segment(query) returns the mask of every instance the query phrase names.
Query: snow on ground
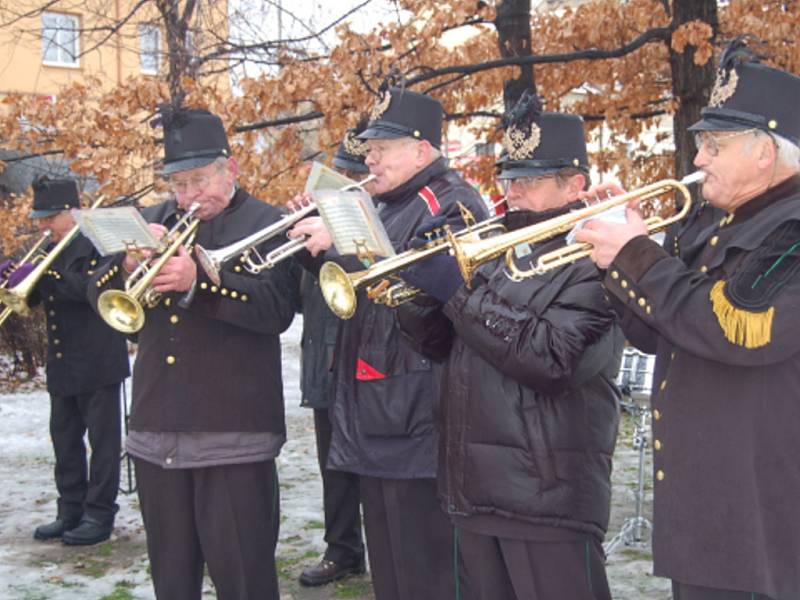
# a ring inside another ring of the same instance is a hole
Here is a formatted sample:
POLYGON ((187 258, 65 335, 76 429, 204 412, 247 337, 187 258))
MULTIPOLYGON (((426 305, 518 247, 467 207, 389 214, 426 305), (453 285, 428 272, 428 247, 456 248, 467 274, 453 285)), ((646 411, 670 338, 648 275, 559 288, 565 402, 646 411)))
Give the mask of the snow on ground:
MULTIPOLYGON (((120 494, 115 532, 108 542, 88 548, 68 548, 59 541, 39 542, 32 539, 33 528, 56 517, 52 449, 48 431, 49 399, 45 391, 0 394, 0 576, 0 600, 121 600, 154 598, 149 577, 144 533, 135 494, 120 494)), ((372 600, 368 576, 351 578, 331 586, 309 589, 300 587, 295 580, 305 566, 315 563, 324 547, 322 505, 311 410, 299 408, 299 340, 303 321, 297 318, 283 339, 288 440, 278 461, 281 490, 281 527, 277 556, 283 600, 326 600, 336 598, 372 600)), ((622 547, 610 557, 608 571, 614 597, 618 600, 668 600, 668 582, 649 575, 651 564, 647 544, 635 544, 622 547)), ((615 482, 610 537, 617 532, 625 519, 633 515, 638 456, 631 446, 632 423, 625 417, 615 458, 615 482)), ((203 597, 214 598, 213 588, 207 580, 203 597)))

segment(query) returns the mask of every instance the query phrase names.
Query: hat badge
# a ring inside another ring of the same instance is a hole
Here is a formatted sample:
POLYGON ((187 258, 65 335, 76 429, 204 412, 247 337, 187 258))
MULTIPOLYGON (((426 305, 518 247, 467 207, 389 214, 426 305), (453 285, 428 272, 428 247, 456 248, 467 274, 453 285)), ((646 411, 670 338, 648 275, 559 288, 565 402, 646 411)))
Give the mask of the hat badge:
POLYGON ((726 71, 719 68, 712 92, 709 101, 709 106, 714 107, 719 107, 730 98, 735 93, 739 78, 735 68, 731 68, 727 73, 727 80, 724 81, 726 71))
POLYGON ((541 128, 535 123, 531 123, 529 133, 527 134, 514 125, 507 128, 503 141, 503 145, 510 160, 523 160, 530 157, 539 145, 541 137, 541 128))
POLYGON ((343 142, 344 149, 347 153, 353 156, 362 157, 366 156, 369 150, 369 147, 366 141, 363 141, 356 138, 352 130, 351 130, 346 133, 343 142))
POLYGON ((386 89, 376 103, 372 108, 370 112, 370 117, 372 121, 379 119, 386 111, 389 107, 391 103, 391 93, 386 89))

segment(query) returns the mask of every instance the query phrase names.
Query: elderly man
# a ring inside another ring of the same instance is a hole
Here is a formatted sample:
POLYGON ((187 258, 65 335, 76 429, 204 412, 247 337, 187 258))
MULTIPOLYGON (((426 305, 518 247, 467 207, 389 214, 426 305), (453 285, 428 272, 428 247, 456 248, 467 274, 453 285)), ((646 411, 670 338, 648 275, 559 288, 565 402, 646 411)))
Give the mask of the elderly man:
MULTIPOLYGON (((129 373, 127 346, 123 336, 107 326, 93 310, 87 298, 87 285, 100 257, 85 236, 78 236, 62 251, 36 286, 31 305, 43 302, 48 336, 46 370, 48 391, 51 399, 50 430, 55 456, 55 480, 58 496, 56 521, 36 527, 33 536, 39 540, 61 538, 67 545, 91 545, 110 538, 118 508, 116 501, 119 484, 121 423, 120 410, 120 385, 129 373), (83 438, 87 432, 91 450, 87 474, 87 451, 83 438)), ((30 215, 41 233, 50 232, 48 251, 75 227, 70 210, 81 206, 75 180, 42 177, 33 182, 33 209, 30 215)), ((32 265, 23 265, 9 277, 9 288, 18 283, 15 279, 32 265)))
MULTIPOLYGON (((255 276, 242 271, 238 264, 223 267, 219 285, 210 280, 184 247, 166 263, 153 282, 153 289, 164 296, 159 305, 147 311, 134 368, 133 397, 127 450, 135 459, 138 488, 156 597, 166 600, 199 600, 205 564, 220 599, 258 598, 275 599, 279 594, 274 556, 279 524, 278 482, 275 460, 285 440, 285 431, 279 335, 293 319, 292 283, 286 263, 255 276)), ((176 198, 142 211, 154 231, 163 233, 190 205, 199 204, 196 242, 208 250, 226 246, 278 220, 280 211, 257 200, 236 185, 237 163, 232 157, 221 119, 202 109, 163 111, 165 146, 164 173, 176 198)), ((122 284, 125 274, 137 266, 133 256, 120 257, 98 275, 97 291, 122 284)))
MULTIPOLYGON (((425 340, 445 341, 448 326, 455 335, 445 368, 440 427, 442 437, 439 476, 439 493, 443 508, 456 526, 460 589, 463 600, 610 599, 602 543, 609 519, 611 459, 616 441, 619 392, 614 383, 624 342, 596 269, 589 261, 579 261, 518 282, 509 278, 505 257, 483 264, 466 287, 453 257, 439 256, 410 268, 404 277, 445 304, 443 314, 421 313, 413 303, 398 309, 403 330, 424 343, 435 356, 447 350, 425 340)), ((582 207, 579 197, 589 177, 582 119, 573 115, 540 112, 537 97, 525 96, 507 122, 500 176, 510 211, 504 221, 510 232, 541 223, 582 207)), ((515 247, 515 264, 523 270, 544 254, 564 247, 564 234, 542 242, 515 247)))
POLYGON ((652 398, 655 484, 654 525, 654 573, 671 578, 675 599, 786 600, 800 597, 800 523, 797 518, 796 499, 800 494, 800 465, 794 445, 800 425, 798 374, 800 370, 800 322, 796 316, 800 293, 800 148, 800 121, 794 100, 800 93, 800 77, 745 60, 741 48, 724 53, 711 101, 695 126, 698 151, 694 163, 706 175, 701 192, 708 202, 728 214, 697 234, 693 244, 682 245, 680 256, 671 256, 647 238, 640 216, 629 207, 627 224, 588 223, 577 238, 594 245, 593 259, 605 272, 604 283, 622 317, 623 329, 634 344, 657 355, 652 398))
MULTIPOLYGON (((355 316, 340 326, 334 369, 334 401, 330 412, 333 428, 328 467, 359 474, 371 573, 377 600, 438 600, 455 597, 452 560, 453 532, 436 499, 437 441, 433 412, 439 401, 441 366, 418 353, 398 328, 393 310, 370 302, 361 294, 355 316)), ((450 169, 440 152, 443 109, 434 98, 399 88, 389 88, 373 109, 369 126, 359 137, 369 144, 365 163, 375 178, 373 191, 378 213, 396 250, 404 250, 425 218, 437 214, 456 228, 463 226, 457 202, 464 204, 480 221, 487 213, 479 194, 450 169)), ((296 226, 295 233, 310 235, 307 245, 313 254, 330 247, 330 237, 318 221, 309 220, 296 226)))

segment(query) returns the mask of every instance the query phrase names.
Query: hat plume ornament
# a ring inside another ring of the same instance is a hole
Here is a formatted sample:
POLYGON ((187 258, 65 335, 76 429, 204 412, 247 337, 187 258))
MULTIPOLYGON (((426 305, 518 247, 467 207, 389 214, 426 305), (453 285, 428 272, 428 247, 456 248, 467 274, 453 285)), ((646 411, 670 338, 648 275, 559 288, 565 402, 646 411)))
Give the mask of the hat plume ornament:
POLYGON ((539 145, 541 140, 541 130, 537 122, 542 110, 541 102, 538 96, 530 91, 526 91, 515 106, 506 116, 504 120, 505 131, 503 146, 510 160, 524 160, 531 157, 533 153, 539 145))

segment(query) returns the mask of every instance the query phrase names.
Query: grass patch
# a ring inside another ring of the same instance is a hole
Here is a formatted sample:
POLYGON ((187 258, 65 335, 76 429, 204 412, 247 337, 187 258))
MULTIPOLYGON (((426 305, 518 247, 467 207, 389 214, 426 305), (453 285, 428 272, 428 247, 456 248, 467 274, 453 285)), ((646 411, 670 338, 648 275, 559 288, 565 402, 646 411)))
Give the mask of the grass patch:
POLYGON ((99 600, 133 600, 133 597, 129 589, 134 586, 130 583, 125 581, 121 581, 116 584, 114 591, 110 594, 104 596, 99 600))
POLYGON ((341 599, 347 599, 362 598, 371 594, 372 590, 371 579, 363 577, 351 577, 339 582, 335 584, 334 598, 341 599))
POLYGON ((316 520, 312 520, 305 524, 303 528, 305 530, 321 530, 325 528, 324 522, 316 520))

